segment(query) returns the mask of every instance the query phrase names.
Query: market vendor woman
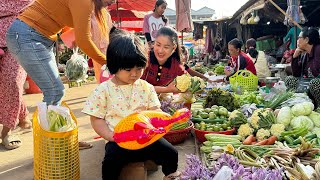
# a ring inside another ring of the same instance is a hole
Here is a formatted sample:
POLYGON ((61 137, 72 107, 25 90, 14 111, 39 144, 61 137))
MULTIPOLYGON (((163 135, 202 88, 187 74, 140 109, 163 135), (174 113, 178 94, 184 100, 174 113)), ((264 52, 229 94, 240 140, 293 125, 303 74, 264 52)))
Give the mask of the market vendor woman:
POLYGON ((176 77, 186 73, 184 66, 181 63, 181 59, 180 46, 178 42, 178 36, 176 31, 170 27, 162 27, 158 32, 155 40, 154 49, 150 51, 149 59, 150 60, 141 78, 141 79, 145 80, 154 86, 157 93, 180 92, 175 86, 173 81, 176 77))
POLYGON ((320 45, 319 32, 314 28, 304 28, 299 35, 297 42, 298 47, 295 51, 291 64, 293 76, 289 76, 285 79, 285 83, 288 89, 292 89, 296 90, 299 86, 299 82, 304 81, 309 81, 309 88, 308 92, 314 103, 317 108, 320 104, 320 45))
POLYGON ((227 75, 226 80, 228 80, 230 76, 231 76, 237 72, 239 70, 246 70, 251 71, 255 76, 256 74, 256 69, 253 62, 250 57, 249 57, 243 52, 242 52, 241 48, 243 44, 239 39, 235 38, 228 43, 228 50, 230 54, 231 58, 230 68, 225 68, 225 74, 227 75))

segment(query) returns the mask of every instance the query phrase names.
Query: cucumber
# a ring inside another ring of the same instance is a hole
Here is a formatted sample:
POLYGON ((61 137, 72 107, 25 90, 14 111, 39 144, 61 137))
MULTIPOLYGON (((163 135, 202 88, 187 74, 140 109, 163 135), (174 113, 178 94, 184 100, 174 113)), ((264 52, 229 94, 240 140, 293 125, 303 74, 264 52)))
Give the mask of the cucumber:
POLYGON ((305 139, 309 141, 318 137, 317 136, 316 134, 310 134, 312 135, 305 136, 305 139))
POLYGON ((208 119, 196 118, 192 118, 191 120, 196 123, 199 122, 204 121, 202 122, 209 123, 215 123, 213 124, 220 123, 221 124, 225 122, 225 120, 223 119, 218 119, 220 118, 214 119, 208 119))
POLYGON ((293 139, 289 136, 284 136, 285 141, 289 144, 292 145, 293 143, 293 139))

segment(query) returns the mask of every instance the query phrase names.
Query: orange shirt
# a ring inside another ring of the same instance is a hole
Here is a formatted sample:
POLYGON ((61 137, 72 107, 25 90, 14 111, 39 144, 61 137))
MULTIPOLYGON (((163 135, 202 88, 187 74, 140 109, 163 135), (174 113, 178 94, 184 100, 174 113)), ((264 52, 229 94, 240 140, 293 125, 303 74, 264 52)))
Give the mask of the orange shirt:
MULTIPOLYGON (((66 26, 74 28, 75 32, 75 38, 77 46, 85 53, 90 57, 94 59, 102 64, 106 63, 106 57, 97 47, 93 42, 90 35, 91 27, 91 15, 94 9, 94 3, 90 0, 35 0, 35 2, 26 9, 18 18, 45 36, 52 40, 57 40, 57 34, 66 26)), ((102 17, 107 17, 107 10, 104 8, 102 8, 102 17)))

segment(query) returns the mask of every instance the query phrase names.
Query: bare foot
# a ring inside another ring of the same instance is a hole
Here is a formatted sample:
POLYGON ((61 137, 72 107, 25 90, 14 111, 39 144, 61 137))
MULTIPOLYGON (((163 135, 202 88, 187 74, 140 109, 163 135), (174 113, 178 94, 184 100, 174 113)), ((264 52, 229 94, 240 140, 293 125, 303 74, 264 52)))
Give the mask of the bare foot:
POLYGON ((29 120, 26 120, 19 122, 18 126, 22 129, 31 129, 32 127, 32 122, 29 120))

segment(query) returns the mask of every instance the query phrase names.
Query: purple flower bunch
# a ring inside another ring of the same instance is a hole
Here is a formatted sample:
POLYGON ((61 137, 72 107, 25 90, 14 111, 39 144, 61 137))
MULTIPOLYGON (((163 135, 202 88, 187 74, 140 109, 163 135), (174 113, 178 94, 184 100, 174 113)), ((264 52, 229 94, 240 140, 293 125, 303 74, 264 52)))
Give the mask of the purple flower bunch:
POLYGON ((227 166, 232 169, 233 173, 230 180, 282 180, 282 174, 281 176, 282 169, 278 170, 263 168, 249 167, 245 167, 239 163, 238 159, 231 155, 223 153, 216 163, 211 171, 205 166, 201 162, 197 156, 193 155, 187 155, 186 166, 182 174, 182 179, 187 180, 210 180, 214 178, 214 177, 220 170, 223 166, 227 166))
POLYGON ((160 103, 161 103, 161 107, 160 108, 162 111, 167 113, 173 115, 175 111, 180 109, 184 108, 184 103, 174 103, 170 100, 161 100, 160 103))
POLYGON ((199 158, 195 155, 191 154, 192 155, 186 155, 186 164, 187 164, 183 172, 182 173, 181 179, 184 180, 205 180, 209 180, 213 178, 214 174, 204 165, 202 163, 199 158))

